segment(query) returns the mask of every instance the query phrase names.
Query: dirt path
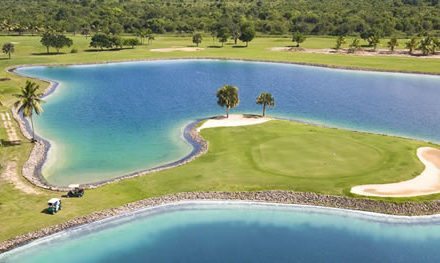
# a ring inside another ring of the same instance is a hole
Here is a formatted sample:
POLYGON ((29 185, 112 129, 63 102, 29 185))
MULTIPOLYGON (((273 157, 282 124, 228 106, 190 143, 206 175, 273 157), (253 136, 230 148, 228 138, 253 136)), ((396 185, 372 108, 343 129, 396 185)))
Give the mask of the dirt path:
POLYGON ((15 161, 11 161, 7 163, 3 171, 0 176, 1 179, 14 185, 15 188, 27 194, 41 194, 41 192, 39 191, 34 187, 22 181, 24 180, 18 177, 20 176, 17 173, 17 165, 15 161))

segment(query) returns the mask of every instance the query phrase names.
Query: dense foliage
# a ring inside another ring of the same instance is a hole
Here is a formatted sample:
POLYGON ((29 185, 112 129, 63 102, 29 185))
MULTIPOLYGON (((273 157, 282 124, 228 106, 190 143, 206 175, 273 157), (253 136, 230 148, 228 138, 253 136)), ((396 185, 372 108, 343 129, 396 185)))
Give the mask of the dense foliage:
POLYGON ((131 33, 149 29, 154 33, 171 32, 175 33, 210 32, 217 28, 228 28, 227 35, 237 39, 237 31, 244 20, 251 22, 257 32, 268 34, 286 34, 292 32, 321 35, 355 35, 374 30, 385 36, 401 36, 428 33, 438 35, 440 31, 440 0, 331 0, 220 0, 214 1, 194 0, 32 0, 2 0, 2 7, 0 11, 0 24, 3 31, 9 33, 36 33, 50 29, 62 32, 73 32, 87 35, 98 32, 117 34, 124 32, 131 33))

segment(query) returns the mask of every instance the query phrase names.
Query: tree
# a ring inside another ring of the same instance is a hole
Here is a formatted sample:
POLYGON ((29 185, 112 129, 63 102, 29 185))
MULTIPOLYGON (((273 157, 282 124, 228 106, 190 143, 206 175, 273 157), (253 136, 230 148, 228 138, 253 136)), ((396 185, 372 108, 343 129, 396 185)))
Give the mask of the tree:
POLYGON ((266 107, 274 107, 275 105, 275 101, 271 93, 263 92, 257 97, 256 102, 259 105, 263 105, 263 109, 262 114, 263 118, 265 115, 266 107))
POLYGON ((36 113, 38 115, 43 112, 41 104, 45 102, 41 98, 43 95, 43 93, 39 92, 39 86, 34 82, 27 81, 25 87, 22 88, 20 94, 13 95, 19 99, 13 105, 19 110, 17 111, 22 112, 23 116, 30 118, 32 131, 32 142, 36 142, 33 122, 33 113, 36 113))
POLYGON ((2 48, 3 53, 7 55, 8 55, 9 59, 11 59, 11 54, 15 52, 15 48, 14 44, 10 43, 5 43, 2 48))
POLYGON ((149 29, 146 29, 144 33, 146 38, 147 38, 147 44, 149 45, 151 41, 155 39, 155 38, 153 34, 153 31, 152 30, 148 28, 149 29))
POLYGON ((61 48, 66 47, 70 47, 73 43, 73 41, 69 38, 62 34, 55 33, 51 32, 44 32, 40 41, 44 47, 45 46, 47 48, 47 52, 49 55, 49 48, 52 47, 56 49, 58 54, 61 48))
POLYGON ((218 89, 217 94, 217 104, 222 107, 226 107, 226 116, 228 119, 229 115, 229 110, 234 107, 238 106, 239 103, 238 88, 234 86, 230 85, 226 85, 218 89))
POLYGON ((409 48, 409 54, 413 54, 414 50, 416 49, 418 45, 418 41, 416 37, 411 38, 407 43, 406 41, 406 45, 405 45, 408 50, 409 48))
POLYGON ((140 42, 143 46, 143 42, 146 34, 145 35, 145 31, 141 30, 137 30, 136 32, 136 36, 140 38, 140 42))
POLYGON ((199 45, 202 41, 202 35, 199 33, 195 33, 192 38, 192 42, 198 47, 199 45))
POLYGON ((246 43, 246 47, 248 47, 248 43, 253 40, 253 39, 255 36, 255 29, 253 25, 253 24, 247 22, 242 24, 240 29, 241 33, 239 39, 240 40, 246 43))
POLYGON ((44 32, 40 41, 42 45, 46 47, 47 51, 47 54, 49 54, 49 48, 52 46, 54 37, 53 38, 53 33, 49 32, 44 32))
POLYGON ((64 47, 68 47, 72 46, 73 42, 72 39, 69 38, 64 35, 60 34, 57 34, 53 36, 53 37, 51 45, 53 47, 57 50, 57 53, 59 53, 59 50, 64 47))
POLYGON ((435 54, 436 53, 436 49, 439 49, 440 47, 440 39, 438 38, 433 38, 433 47, 432 54, 435 54))
POLYGON ((419 49, 421 50, 423 55, 435 54, 435 44, 433 38, 430 36, 426 36, 422 38, 419 43, 418 48, 419 49))
POLYGON ((234 41, 234 45, 237 45, 237 41, 239 38, 241 34, 239 25, 234 23, 235 24, 232 24, 231 28, 230 32, 231 30, 231 37, 234 41))
POLYGON ((83 26, 81 29, 80 33, 87 39, 90 34, 90 28, 87 26, 83 26))
POLYGON ((346 40, 344 36, 339 36, 336 40, 336 42, 335 49, 338 50, 342 47, 342 45, 346 44, 346 40))
POLYGON ((359 50, 360 46, 360 40, 358 38, 354 38, 352 42, 349 47, 350 47, 350 52, 354 52, 353 53, 358 50, 359 50))
POLYGON ((217 37, 222 44, 222 46, 223 48, 225 41, 226 43, 229 37, 229 33, 227 28, 225 27, 220 28, 217 32, 217 37))
POLYGON ((381 35, 378 31, 372 30, 368 31, 366 31, 361 33, 361 35, 360 35, 363 40, 367 41, 369 46, 376 50, 377 46, 380 42, 380 35, 381 35))
POLYGON ((132 46, 131 47, 132 49, 136 46, 140 44, 140 41, 136 38, 128 38, 130 39, 125 39, 124 41, 124 45, 132 46))
POLYGON ((306 38, 303 34, 298 31, 297 31, 292 34, 292 42, 296 42, 296 47, 299 47, 301 43, 303 43, 306 39, 306 38))
POLYGON ((394 52, 395 46, 396 48, 399 44, 398 41, 396 37, 392 37, 390 40, 390 41, 387 42, 387 44, 391 52, 394 52))
POLYGON ((96 48, 100 48, 102 50, 105 48, 112 48, 113 46, 112 38, 107 35, 102 33, 96 33, 91 39, 90 47, 96 48))
POLYGON ((149 34, 147 37, 147 42, 149 46, 151 44, 154 39, 155 41, 155 36, 153 34, 149 34))
POLYGON ((110 39, 111 47, 115 47, 121 49, 123 48, 124 42, 121 37, 117 36, 111 36, 109 37, 110 39))
POLYGON ((369 45, 373 47, 373 50, 376 50, 379 43, 380 43, 380 39, 379 35, 375 34, 371 35, 368 39, 369 45))

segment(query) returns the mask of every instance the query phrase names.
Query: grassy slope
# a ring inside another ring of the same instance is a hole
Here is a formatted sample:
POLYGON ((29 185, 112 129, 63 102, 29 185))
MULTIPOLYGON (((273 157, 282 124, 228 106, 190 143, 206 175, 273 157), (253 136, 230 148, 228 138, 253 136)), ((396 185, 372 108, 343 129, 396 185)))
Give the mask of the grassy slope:
POLYGON ((65 199, 65 210, 53 217, 40 212, 44 207, 46 199, 53 195, 48 193, 38 197, 19 194, 9 186, 0 187, 1 214, 0 219, 0 240, 19 234, 97 210, 116 206, 140 199, 172 193, 190 191, 246 191, 279 189, 301 191, 309 191, 332 194, 348 194, 352 185, 376 182, 390 182, 408 179, 420 173, 424 166, 418 161, 415 153, 417 148, 425 143, 405 139, 325 128, 285 121, 273 121, 262 125, 202 130, 202 134, 210 143, 209 152, 187 165, 105 186, 94 190, 89 190, 83 199, 65 199))
MULTIPOLYGON (((209 130, 202 132, 210 142, 210 152, 193 163, 174 169, 111 185, 88 192, 86 198, 79 200, 66 200, 66 210, 56 216, 49 216, 39 212, 45 207, 46 200, 56 194, 45 191, 43 195, 37 196, 26 195, 14 189, 11 185, 0 181, 0 241, 7 238, 97 210, 116 206, 147 197, 183 191, 201 191, 216 190, 231 191, 273 189, 282 189, 339 194, 347 193, 350 186, 355 184, 392 181, 410 178, 422 170, 421 165, 415 158, 415 149, 422 143, 374 135, 368 135, 280 122, 261 126, 225 129, 209 130), (339 161, 339 166, 325 163, 321 160, 337 157, 327 150, 338 148, 337 155, 345 156, 345 160, 339 161), (299 140, 298 134, 310 132, 314 129, 320 136, 300 135, 308 140, 299 140), (364 148, 368 155, 349 154, 359 147, 364 148), (320 146, 304 154, 303 150, 310 145, 320 146), (332 169, 314 169, 302 170, 306 165, 332 169), (356 166, 354 160, 366 165, 356 166), (334 145, 344 145, 343 150, 334 145), (327 139, 319 142, 320 137, 327 139)), ((402 70, 440 73, 439 60, 395 57, 367 57, 276 52, 268 51, 270 47, 291 45, 290 39, 276 38, 260 38, 250 43, 249 48, 235 48, 228 46, 221 48, 209 48, 203 51, 194 53, 188 52, 154 53, 147 50, 151 48, 190 45, 190 38, 160 37, 149 47, 143 46, 135 49, 110 52, 84 52, 89 41, 82 37, 74 37, 75 46, 80 52, 76 54, 50 55, 40 54, 45 52, 44 47, 40 46, 38 37, 8 37, 2 36, 0 42, 16 42, 16 51, 12 60, 0 59, 0 68, 21 64, 42 63, 69 63, 140 59, 186 57, 206 57, 259 59, 326 64, 337 66, 353 66, 385 70, 402 70)), ((0 96, 4 105, 0 109, 6 111, 14 100, 10 95, 17 92, 24 80, 14 75, 1 71, 0 77, 8 77, 12 80, 0 82, 0 96)), ((20 166, 27 158, 31 144, 25 143, 18 147, 0 147, 0 159, 3 166, 7 160, 16 160, 20 166)), ((313 38, 307 40, 303 46, 309 48, 328 48, 334 45, 334 38, 313 38)), ((211 39, 205 38, 202 48, 213 44, 211 39)), ((0 138, 6 138, 3 126, 0 130, 0 138)), ((431 199, 439 196, 431 196, 418 199, 431 199)))

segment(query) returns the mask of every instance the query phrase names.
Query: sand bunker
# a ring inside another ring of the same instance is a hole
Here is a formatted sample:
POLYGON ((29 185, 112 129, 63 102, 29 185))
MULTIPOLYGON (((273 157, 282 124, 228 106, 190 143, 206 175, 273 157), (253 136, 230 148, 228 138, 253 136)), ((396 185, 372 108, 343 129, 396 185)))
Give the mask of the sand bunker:
POLYGON ((217 117, 209 119, 202 124, 198 129, 197 127, 197 131, 208 128, 221 127, 230 127, 239 126, 254 125, 263 123, 272 120, 271 118, 254 115, 231 114, 228 119, 224 116, 217 117))
POLYGON ((425 170, 418 176, 413 179, 396 183, 384 184, 376 184, 355 186, 351 189, 351 193, 368 196, 385 197, 410 197, 433 194, 440 193, 440 150, 429 147, 422 147, 417 150, 417 156, 425 166, 425 170))
POLYGON ((204 48, 194 47, 173 47, 171 48, 164 48, 150 49, 150 51, 155 52, 169 52, 178 51, 191 52, 204 50, 204 48))

